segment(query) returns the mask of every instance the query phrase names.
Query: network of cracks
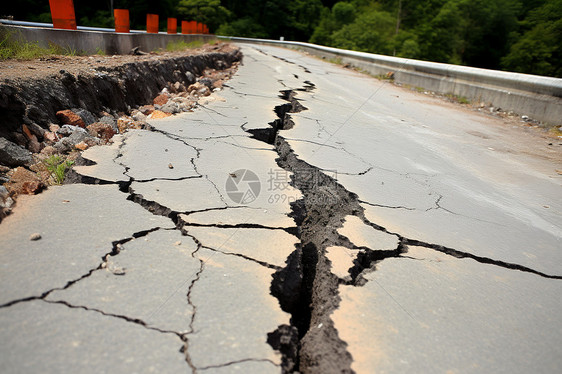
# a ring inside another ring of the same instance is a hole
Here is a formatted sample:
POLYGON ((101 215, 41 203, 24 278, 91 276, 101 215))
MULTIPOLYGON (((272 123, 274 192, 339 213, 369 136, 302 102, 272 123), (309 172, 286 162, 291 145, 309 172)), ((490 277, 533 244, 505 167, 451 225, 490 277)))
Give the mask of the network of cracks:
MULTIPOLYGON (((272 109, 279 118, 260 129, 244 129, 251 138, 266 143, 274 149, 278 166, 291 174, 291 186, 301 191, 302 197, 291 204, 290 216, 294 221, 294 227, 274 227, 252 223, 224 224, 199 224, 187 222, 183 216, 207 211, 238 208, 228 206, 181 212, 146 198, 131 187, 132 183, 147 183, 155 179, 138 180, 128 175, 128 167, 120 162, 123 155, 120 150, 113 161, 123 166, 128 180, 112 182, 74 173, 73 182, 96 185, 117 183, 127 199, 138 204, 153 214, 169 218, 174 224, 174 229, 157 227, 137 232, 128 237, 113 242, 111 248, 101 259, 99 265, 76 279, 70 281, 63 287, 49 290, 40 295, 12 301, 0 306, 5 308, 24 302, 38 300, 86 310, 122 320, 165 334, 175 335, 181 342, 181 350, 192 372, 212 368, 195 366, 190 356, 190 336, 194 330, 193 324, 197 316, 197 307, 192 299, 192 293, 206 268, 204 258, 195 256, 202 249, 223 253, 256 263, 274 271, 270 287, 271 295, 278 299, 280 307, 291 316, 289 325, 282 325, 264 337, 272 348, 280 352, 282 357, 281 370, 286 373, 352 372, 351 365, 353 358, 347 350, 347 343, 340 338, 331 318, 333 311, 337 309, 340 301, 338 289, 342 285, 361 287, 366 283, 365 274, 376 271, 377 264, 389 258, 407 258, 409 246, 423 247, 457 258, 466 258, 481 263, 534 274, 543 278, 562 279, 560 276, 546 274, 521 265, 479 256, 452 248, 403 236, 367 219, 360 197, 347 189, 327 173, 299 158, 279 131, 295 127, 291 114, 308 110, 299 100, 299 93, 313 91, 316 86, 307 80, 302 88, 283 90, 279 96, 286 102, 272 109), (112 268, 112 259, 119 255, 126 244, 160 230, 178 230, 195 245, 196 249, 191 255, 199 261, 199 269, 187 286, 186 300, 193 311, 189 327, 184 331, 173 331, 155 327, 140 319, 107 312, 100 309, 47 299, 54 292, 68 289, 98 271, 109 270, 116 275, 126 275, 120 268, 112 268), (227 252, 206 245, 196 236, 189 232, 189 228, 195 226, 213 227, 221 229, 249 229, 282 230, 298 238, 298 242, 283 267, 239 253, 227 252), (357 245, 339 232, 351 215, 371 228, 395 238, 397 245, 393 248, 384 250, 357 245), (356 255, 345 277, 335 275, 326 249, 334 246, 347 248, 356 255), (311 174, 317 178, 313 189, 307 179, 311 174), (324 326, 320 330, 312 326, 324 326)), ((155 131, 193 150, 196 155, 190 160, 196 175, 172 180, 198 178, 207 179, 222 197, 221 191, 196 165, 201 151, 186 138, 155 128, 144 131, 155 131)), ((221 364, 227 366, 253 359, 249 359, 221 364)), ((82 158, 79 163, 87 165, 92 163, 82 158)), ((121 150, 126 144, 126 139, 121 145, 121 150)))

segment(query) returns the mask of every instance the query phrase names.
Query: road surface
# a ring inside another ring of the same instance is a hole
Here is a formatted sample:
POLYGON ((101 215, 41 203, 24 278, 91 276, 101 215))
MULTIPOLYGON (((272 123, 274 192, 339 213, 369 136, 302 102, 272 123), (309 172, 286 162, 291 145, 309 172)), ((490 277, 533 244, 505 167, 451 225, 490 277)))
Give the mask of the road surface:
POLYGON ((273 373, 298 371, 305 373, 395 373, 412 372, 483 373, 552 373, 562 371, 562 245, 561 146, 501 120, 286 49, 243 45, 244 63, 222 91, 203 101, 196 111, 150 122, 154 131, 134 130, 115 138, 112 146, 90 148, 82 156, 91 162, 75 168, 83 183, 50 188, 39 196, 19 198, 17 210, 0 225, 0 275, 3 286, 0 296, 0 362, 4 372, 122 372, 273 373), (40 233, 41 240, 30 241, 32 233, 40 233))

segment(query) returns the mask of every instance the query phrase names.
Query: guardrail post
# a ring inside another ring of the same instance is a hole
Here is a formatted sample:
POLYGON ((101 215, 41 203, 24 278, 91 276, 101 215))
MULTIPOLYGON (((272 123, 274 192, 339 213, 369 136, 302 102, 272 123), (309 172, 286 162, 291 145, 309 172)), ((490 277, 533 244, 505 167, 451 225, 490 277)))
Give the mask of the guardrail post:
POLYGON ((159 27, 159 16, 156 14, 147 14, 147 33, 158 33, 159 27))
POLYGON ((170 34, 177 34, 177 19, 175 18, 168 18, 167 21, 167 33, 170 34))
POLYGON ((115 32, 120 33, 129 33, 130 31, 129 10, 127 9, 114 9, 115 27, 115 32))
POLYGON ((49 0, 49 2, 53 24, 53 27, 59 29, 65 29, 76 30, 77 28, 75 14, 74 9, 73 0, 49 0))

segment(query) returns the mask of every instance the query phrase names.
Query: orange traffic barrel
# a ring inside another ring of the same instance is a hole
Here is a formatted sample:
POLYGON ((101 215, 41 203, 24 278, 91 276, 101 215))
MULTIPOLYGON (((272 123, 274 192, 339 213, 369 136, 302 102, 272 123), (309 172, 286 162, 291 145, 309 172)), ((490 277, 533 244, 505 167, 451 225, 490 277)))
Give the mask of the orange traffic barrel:
POLYGON ((53 27, 59 29, 65 29, 76 30, 77 28, 75 14, 74 9, 73 0, 49 0, 50 7, 53 24, 53 27))
POLYGON ((188 21, 181 21, 181 33, 184 34, 189 34, 189 26, 188 21))
MULTIPOLYGON (((186 33, 189 34, 195 34, 196 32, 196 21, 189 21, 187 22, 186 33)), ((183 30, 182 31, 183 33, 183 30)))
POLYGON ((167 33, 170 34, 177 34, 177 19, 175 18, 168 18, 167 21, 167 33))
POLYGON ((203 32, 203 24, 198 22, 196 24, 196 33, 198 34, 202 34, 203 32))
POLYGON ((159 27, 159 16, 156 14, 147 14, 147 33, 158 33, 159 27))
POLYGON ((119 33, 130 33, 129 10, 127 9, 114 9, 115 27, 115 31, 119 33))
POLYGON ((208 26, 204 24, 203 31, 204 34, 209 34, 209 30, 208 26))

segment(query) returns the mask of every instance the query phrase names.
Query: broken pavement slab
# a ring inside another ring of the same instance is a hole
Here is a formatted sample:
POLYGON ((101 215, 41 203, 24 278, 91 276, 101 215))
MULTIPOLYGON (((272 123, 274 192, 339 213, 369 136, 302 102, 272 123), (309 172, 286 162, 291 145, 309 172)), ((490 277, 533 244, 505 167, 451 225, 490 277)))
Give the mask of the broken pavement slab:
POLYGON ((326 249, 326 257, 330 260, 331 264, 331 269, 332 273, 341 279, 347 279, 350 275, 349 270, 354 267, 354 261, 357 256, 357 251, 349 249, 345 247, 339 246, 331 246, 326 249))
POLYGON ((295 223, 293 219, 288 216, 286 212, 286 206, 279 206, 282 204, 278 204, 271 206, 267 205, 265 208, 238 206, 207 210, 180 215, 179 218, 188 226, 192 225, 197 226, 236 226, 255 225, 279 228, 291 228, 295 227, 295 223))
POLYGON ((93 311, 70 307, 66 305, 35 300, 0 309, 0 324, 2 328, 2 339, 0 339, 0 363, 5 373, 35 372, 56 373, 70 372, 93 373, 105 372, 109 373, 126 372, 159 373, 166 372, 180 373, 186 370, 185 355, 180 351, 184 344, 179 337, 171 333, 164 333, 146 328, 141 325, 93 311))
POLYGON ((181 334, 189 332, 193 308, 189 303, 186 296, 190 285, 195 279, 200 268, 200 261, 192 256, 198 247, 191 238, 183 236, 178 230, 159 230, 122 244, 118 254, 109 257, 105 267, 67 289, 54 291, 46 297, 47 301, 60 301, 102 311, 107 314, 118 315, 141 321, 150 327, 165 331, 171 331, 181 334), (114 269, 120 269, 120 273, 115 274, 114 269))
POLYGON ((345 222, 342 228, 338 229, 338 233, 346 237, 355 245, 359 247, 365 247, 374 250, 394 250, 398 247, 399 239, 396 235, 386 233, 376 229, 366 224, 357 216, 348 215, 345 219, 345 222))
POLYGON ((192 160, 197 157, 197 150, 183 142, 170 138, 163 134, 151 131, 134 130, 130 130, 125 136, 124 145, 122 146, 120 155, 116 161, 127 168, 126 174, 137 181, 144 180, 166 179, 170 180, 189 177, 198 177, 199 175, 195 169, 192 160), (168 167, 171 163, 172 167, 168 167))
POLYGON ((448 372, 471 373, 494 372, 523 372, 550 373, 559 372, 562 347, 559 343, 562 332, 560 321, 562 282, 545 279, 535 275, 478 263, 469 259, 458 259, 426 248, 410 247, 402 257, 386 259, 377 265, 376 271, 364 275, 368 282, 361 287, 340 285, 340 308, 333 313, 333 320, 340 336, 348 345, 354 360, 351 367, 356 373, 389 372, 448 372))
POLYGON ((72 170, 76 173, 83 176, 110 182, 126 182, 130 179, 125 175, 126 171, 125 167, 113 161, 119 156, 123 141, 123 135, 115 135, 112 139, 112 143, 104 146, 96 146, 89 148, 81 154, 82 158, 94 163, 94 165, 86 165, 74 166, 72 170))
POLYGON ((141 235, 156 228, 171 228, 175 226, 172 221, 164 217, 152 215, 140 206, 123 198, 123 194, 116 185, 89 185, 77 184, 50 188, 38 196, 21 196, 18 202, 18 209, 0 224, 1 281, 4 286, 0 295, 0 305, 31 297, 38 297, 55 288, 62 288, 71 282, 81 278, 100 266, 103 256, 112 252, 115 242, 141 235), (43 238, 37 241, 29 241, 29 234, 39 232, 43 238), (108 211, 107 206, 113 207, 108 211))
POLYGON ((280 324, 289 324, 289 315, 281 311, 277 299, 270 295, 269 288, 274 270, 236 256, 232 256, 202 248, 195 254, 202 262, 202 270, 192 288, 190 298, 197 307, 193 325, 193 333, 188 336, 188 352, 191 361, 196 368, 224 365, 231 362, 248 361, 269 361, 271 365, 252 365, 256 373, 268 372, 280 373, 281 355, 267 343, 267 332, 273 332, 280 324))
POLYGON ((205 209, 212 209, 226 207, 227 205, 223 197, 212 183, 208 179, 198 177, 181 180, 159 180, 148 182, 133 182, 130 187, 130 192, 135 195, 149 202, 154 202, 158 205, 168 208, 176 212, 184 212, 197 211, 205 209), (205 196, 205 199, 198 199, 199 196, 205 196))
POLYGON ((220 252, 242 256, 273 268, 281 268, 285 266, 285 262, 288 256, 295 250, 295 245, 300 242, 297 237, 288 233, 281 229, 245 228, 190 227, 183 228, 189 236, 193 236, 201 245, 220 252))

